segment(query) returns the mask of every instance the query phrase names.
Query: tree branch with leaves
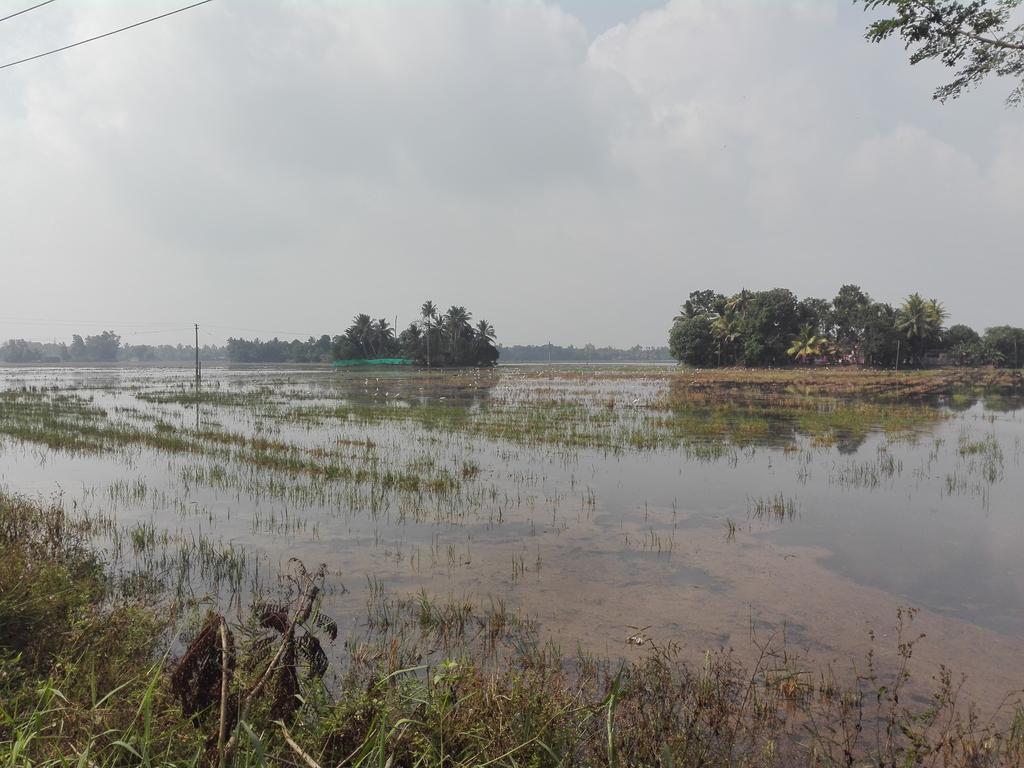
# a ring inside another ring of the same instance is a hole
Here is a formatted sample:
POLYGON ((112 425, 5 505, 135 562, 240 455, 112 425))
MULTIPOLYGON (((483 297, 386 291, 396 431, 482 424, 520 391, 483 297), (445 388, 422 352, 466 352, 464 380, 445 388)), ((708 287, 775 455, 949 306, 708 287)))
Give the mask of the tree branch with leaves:
POLYGON ((954 79, 936 89, 932 97, 940 101, 956 98, 991 75, 1010 78, 1018 81, 1006 100, 1009 105, 1017 105, 1024 101, 1024 22, 1017 11, 1023 0, 975 0, 971 2, 956 0, 855 0, 870 10, 884 10, 893 14, 868 25, 866 36, 869 41, 877 43, 895 36, 902 39, 907 50, 911 50, 910 59, 911 65, 927 60, 937 60, 956 71, 954 79))

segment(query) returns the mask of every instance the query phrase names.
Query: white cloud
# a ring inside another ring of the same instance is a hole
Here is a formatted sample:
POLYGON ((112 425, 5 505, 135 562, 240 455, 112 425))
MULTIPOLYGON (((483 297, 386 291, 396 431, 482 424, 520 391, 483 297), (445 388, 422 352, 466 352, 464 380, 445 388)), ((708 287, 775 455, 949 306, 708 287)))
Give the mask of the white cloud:
MULTIPOLYGON (((4 316, 74 319, 101 316, 207 322, 258 328, 338 331, 354 311, 408 315, 423 298, 464 303, 496 324, 503 341, 660 342, 678 304, 691 289, 786 286, 822 296, 851 280, 888 299, 919 288, 945 299, 960 320, 980 325, 1021 321, 1013 285, 1024 271, 1012 251, 1021 210, 1024 119, 1000 107, 1000 89, 970 95, 957 105, 935 106, 927 95, 943 73, 915 71, 893 48, 870 46, 860 38, 864 19, 835 3, 674 2, 594 36, 578 18, 542 2, 222 2, 0 74, 0 226, 5 233, 4 316), (998 268, 1007 279, 992 286, 987 274, 998 268)), ((85 36, 145 14, 134 5, 68 5, 16 38, 19 52, 85 36)), ((4 336, 38 332, 9 324, 4 336)))

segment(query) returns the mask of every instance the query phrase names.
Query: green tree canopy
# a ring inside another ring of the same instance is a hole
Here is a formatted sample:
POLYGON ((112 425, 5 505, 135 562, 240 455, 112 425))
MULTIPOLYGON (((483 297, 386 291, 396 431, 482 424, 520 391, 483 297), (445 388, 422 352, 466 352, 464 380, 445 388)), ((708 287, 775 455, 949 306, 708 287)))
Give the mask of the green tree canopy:
POLYGON ((787 352, 794 338, 799 334, 802 320, 796 296, 789 289, 777 288, 766 291, 755 292, 751 296, 745 318, 742 322, 742 355, 744 364, 751 366, 785 365, 789 360, 787 352))
POLYGON ((832 316, 834 340, 841 349, 853 350, 862 342, 865 326, 866 312, 872 303, 871 298, 857 285, 847 284, 842 286, 836 296, 832 301, 832 316))
POLYGON ((1006 325, 986 329, 984 336, 984 342, 991 351, 993 363, 1007 367, 1020 367, 1024 362, 1024 329, 1006 325))
POLYGON ((700 367, 714 365, 717 359, 717 346, 712 330, 713 320, 706 314, 698 314, 691 317, 682 317, 673 324, 669 337, 669 349, 676 359, 687 364, 700 367))
POLYGON ((113 362, 117 360, 120 346, 120 336, 112 331, 107 330, 97 335, 91 335, 84 338, 78 334, 73 334, 72 343, 69 350, 70 359, 75 362, 113 362))
POLYGON ((1009 365, 1024 363, 1024 330, 1005 326, 989 329, 984 338, 963 324, 944 330, 948 312, 937 299, 926 299, 916 292, 908 295, 897 310, 885 303, 875 301, 857 285, 843 285, 833 300, 810 298, 799 299, 789 290, 780 288, 764 291, 743 290, 729 297, 711 290, 693 291, 674 320, 669 337, 669 351, 677 360, 699 366, 741 364, 749 366, 772 366, 822 358, 835 363, 862 363, 875 366, 893 366, 909 363, 924 364, 926 353, 947 352, 947 359, 962 365, 981 365, 993 362, 1009 365))
POLYGON ((935 90, 933 97, 941 101, 957 97, 990 75, 1009 77, 1016 82, 1007 100, 1008 104, 1019 104, 1024 98, 1024 24, 1014 24, 1015 10, 1023 0, 856 0, 870 10, 881 10, 888 15, 868 25, 866 38, 874 43, 898 36, 910 52, 910 61, 913 65, 926 60, 936 60, 956 71, 953 80, 935 90))

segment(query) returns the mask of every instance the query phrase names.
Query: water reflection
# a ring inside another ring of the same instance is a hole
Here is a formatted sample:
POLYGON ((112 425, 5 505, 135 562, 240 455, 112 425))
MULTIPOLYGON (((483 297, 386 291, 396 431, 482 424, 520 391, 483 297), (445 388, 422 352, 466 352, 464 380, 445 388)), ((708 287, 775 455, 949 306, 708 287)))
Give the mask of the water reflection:
POLYGON ((392 589, 495 596, 537 613, 548 630, 567 639, 620 637, 623 623, 682 633, 695 645, 740 639, 749 613, 798 623, 807 641, 831 648, 857 633, 857 612, 877 617, 901 601, 929 609, 942 633, 958 627, 964 647, 977 640, 963 625, 1024 639, 1024 549, 1021 397, 965 394, 910 402, 834 395, 797 387, 702 389, 684 377, 547 376, 513 370, 442 372, 209 369, 197 402, 186 370, 7 370, 0 373, 0 390, 50 386, 105 410, 89 429, 117 426, 168 436, 168 443, 126 443, 78 453, 48 447, 15 403, 0 401, 0 482, 14 489, 50 493, 58 483, 81 508, 110 510, 141 539, 162 528, 249 552, 243 567, 265 578, 290 556, 329 564, 337 579, 331 612, 355 629, 366 611, 362 584, 369 575, 392 589))

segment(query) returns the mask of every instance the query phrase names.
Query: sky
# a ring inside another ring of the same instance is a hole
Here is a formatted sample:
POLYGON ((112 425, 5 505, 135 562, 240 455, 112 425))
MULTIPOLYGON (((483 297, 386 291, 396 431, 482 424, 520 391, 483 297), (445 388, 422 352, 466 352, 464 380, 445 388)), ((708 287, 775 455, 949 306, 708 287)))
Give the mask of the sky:
MULTIPOLYGON (((1024 111, 1003 104, 1013 84, 995 79, 953 102, 938 104, 930 95, 950 74, 935 64, 909 65, 900 43, 869 44, 862 36, 870 16, 847 0, 508 0, 218 0, 185 13, 0 73, 0 338, 58 339, 113 328, 129 343, 189 343, 197 321, 203 343, 222 343, 227 336, 296 337, 342 332, 357 311, 409 324, 423 300, 463 305, 495 326, 500 343, 659 345, 690 290, 789 287, 800 296, 831 297, 846 282, 893 303, 914 290, 944 301, 954 323, 1024 325, 1021 224, 1024 220, 1024 111)), ((0 53, 7 62, 179 7, 172 0, 62 0, 0 23, 0 53)), ((0 0, 0 16, 33 3, 0 0)))

